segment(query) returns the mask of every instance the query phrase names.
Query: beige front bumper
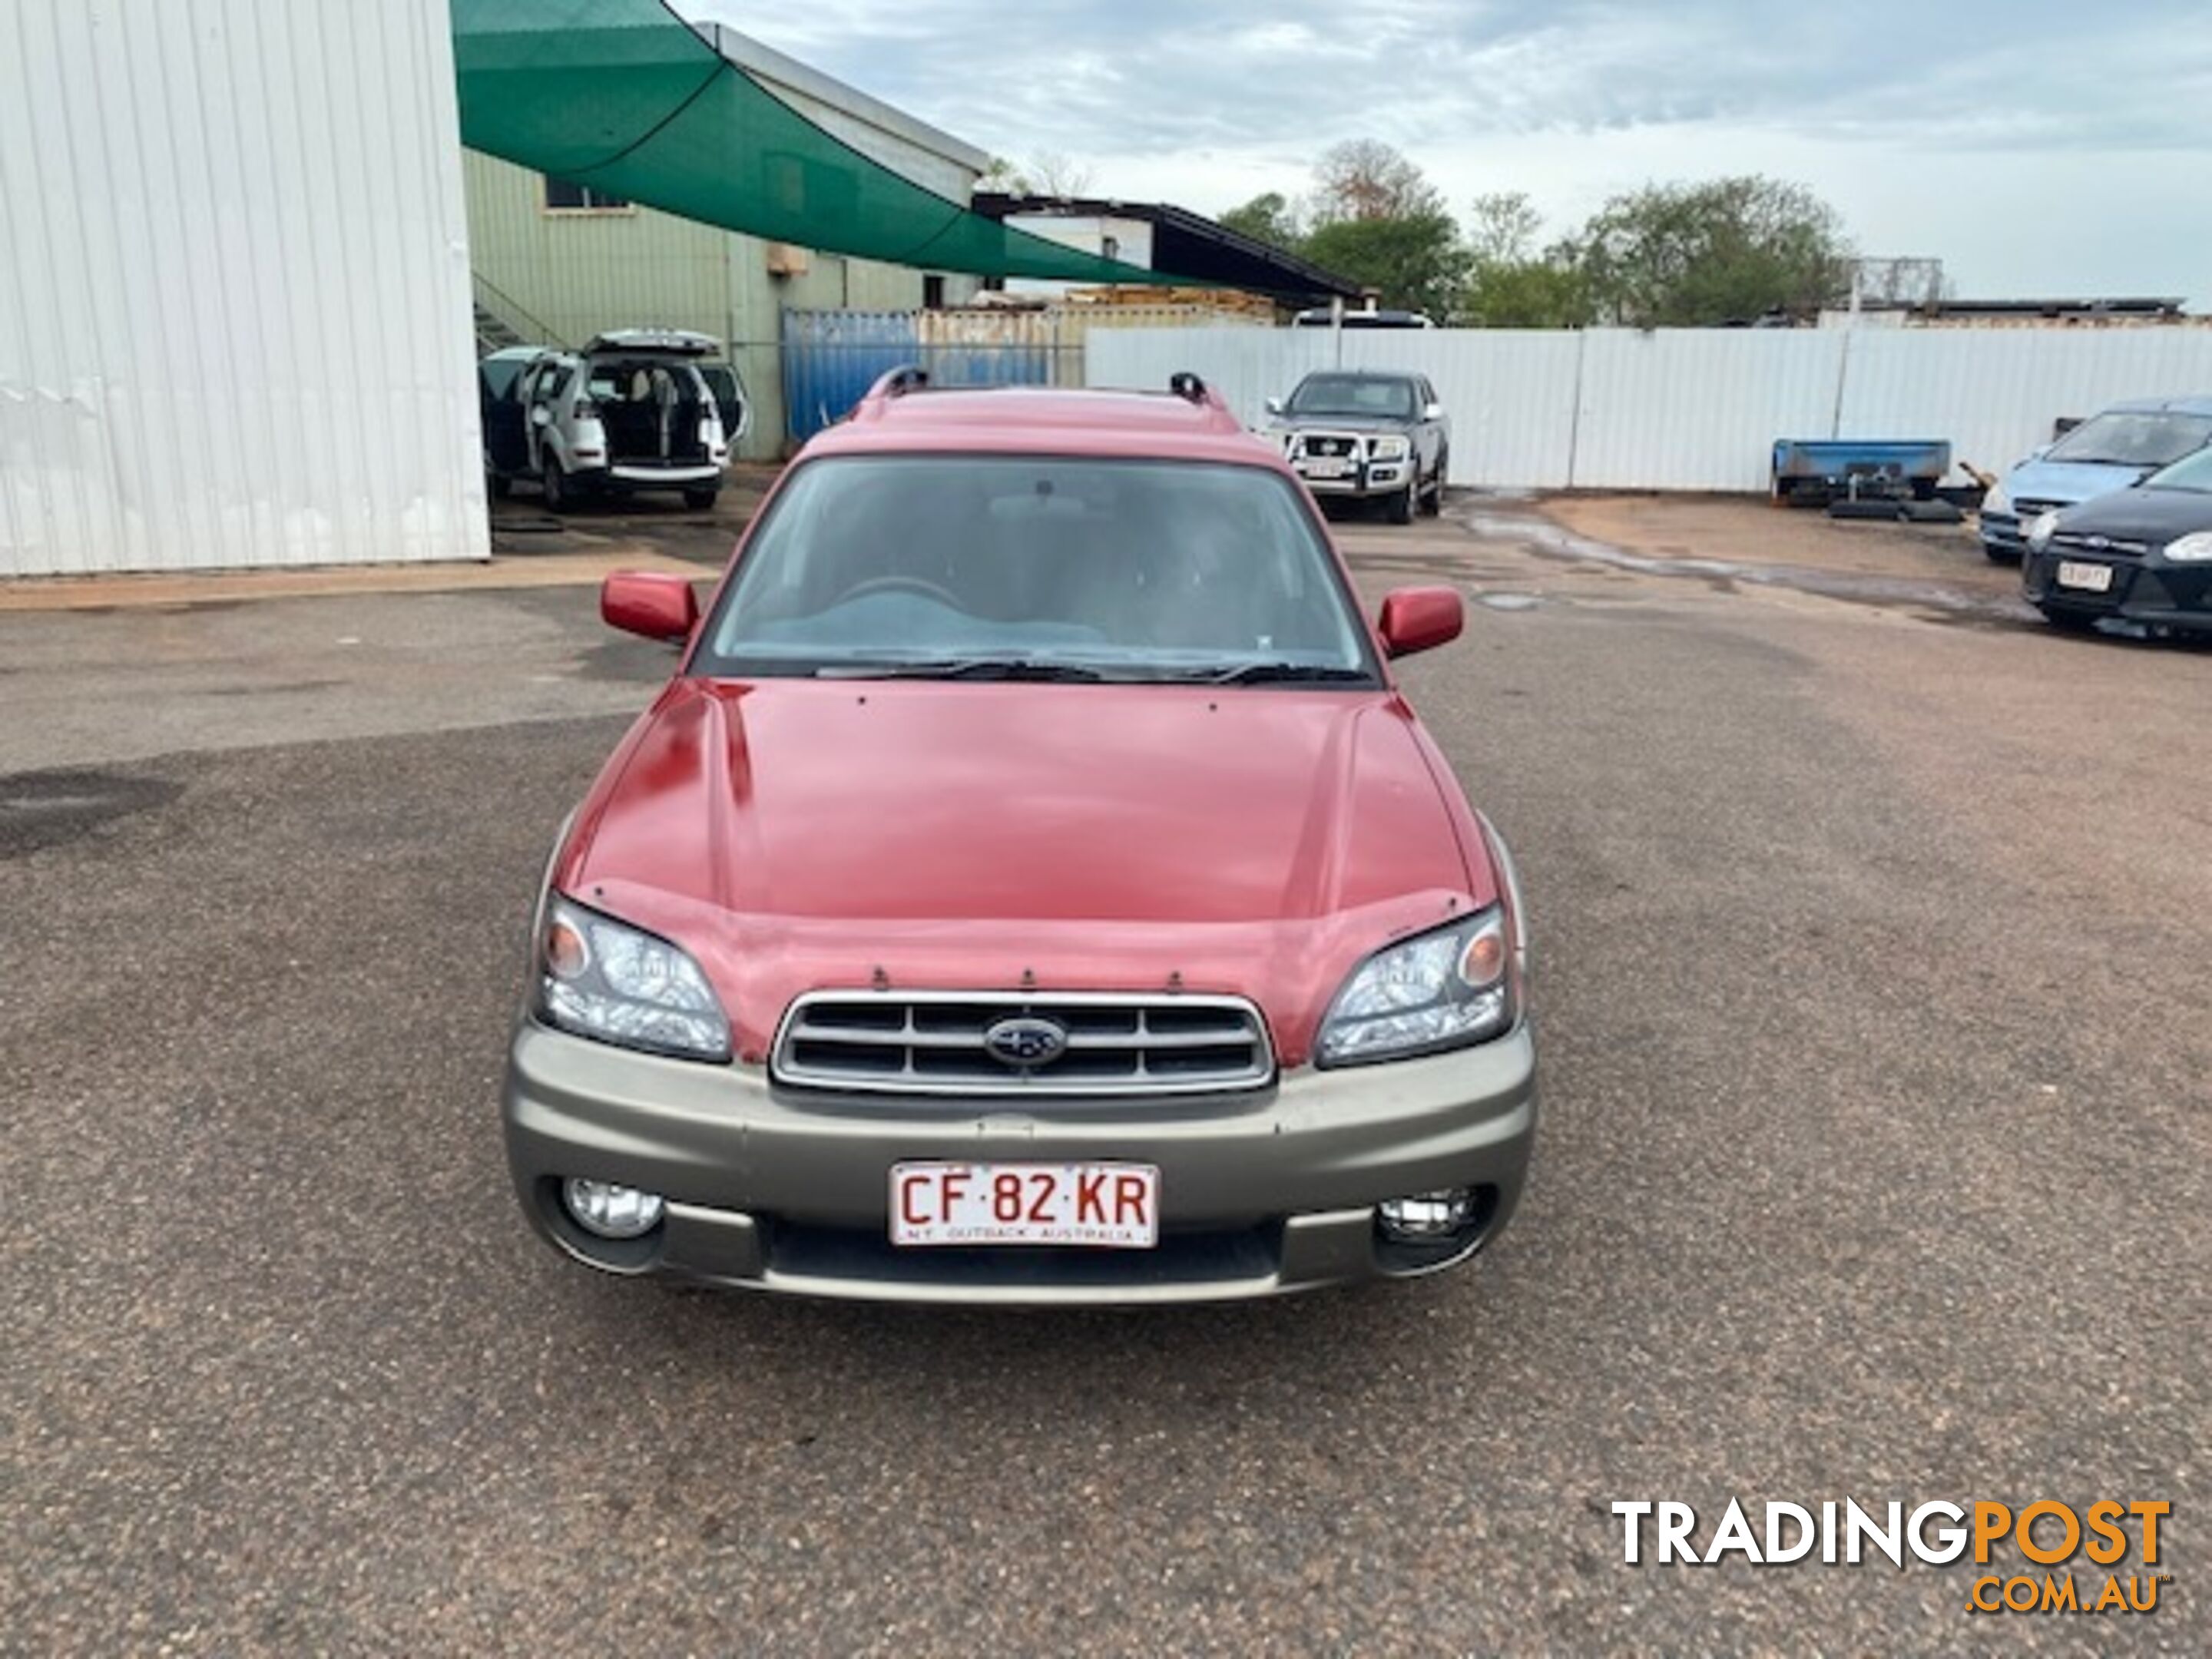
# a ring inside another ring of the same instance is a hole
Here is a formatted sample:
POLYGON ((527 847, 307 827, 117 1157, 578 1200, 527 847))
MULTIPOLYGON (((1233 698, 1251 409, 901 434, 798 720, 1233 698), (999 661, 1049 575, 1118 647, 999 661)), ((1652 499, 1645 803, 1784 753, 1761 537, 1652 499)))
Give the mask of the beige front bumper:
POLYGON ((826 1096, 772 1088, 762 1068, 656 1059, 574 1037, 525 1021, 513 1042, 503 1105, 509 1164, 525 1212, 541 1234, 579 1259, 617 1273, 668 1272, 757 1288, 829 1297, 948 1302, 1133 1303, 1237 1299, 1430 1269, 1470 1255, 1502 1227, 1519 1199, 1536 1125, 1535 1054, 1527 1025, 1494 1042, 1443 1055, 1341 1070, 1292 1072, 1270 1091, 1210 1098, 963 1102, 826 1096), (1148 1253, 1041 1248, 896 1251, 887 1243, 888 1174, 893 1163, 927 1159, 1024 1162, 1138 1161, 1161 1169, 1162 1246, 1148 1253), (1457 1186, 1484 1191, 1481 1222, 1445 1260, 1418 1259, 1378 1238, 1372 1207, 1384 1199, 1457 1186), (615 1247, 582 1234, 560 1209, 557 1183, 568 1175, 617 1182, 665 1195, 667 1221, 647 1239, 615 1247))

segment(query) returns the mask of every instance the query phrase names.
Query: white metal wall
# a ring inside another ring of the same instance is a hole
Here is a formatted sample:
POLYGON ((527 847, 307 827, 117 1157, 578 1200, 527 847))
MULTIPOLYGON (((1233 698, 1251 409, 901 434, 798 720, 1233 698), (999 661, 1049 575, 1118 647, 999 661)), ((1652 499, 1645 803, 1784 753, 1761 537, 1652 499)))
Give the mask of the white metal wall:
POLYGON ((1838 436, 1944 436, 1953 442, 1954 457, 1996 471, 2051 439, 2054 416, 2090 415, 2104 405, 2127 398, 2212 393, 2212 330, 2194 327, 2084 330, 2048 329, 1890 330, 1849 333, 1838 436))
POLYGON ((474 376, 465 226, 447 6, 435 0, 0 0, 0 575, 485 557, 489 552, 474 376))
POLYGON ((2055 417, 2087 415, 2124 397, 2212 392, 2212 330, 2188 328, 2087 331, 2051 328, 1994 331, 1664 330, 1515 331, 1132 330, 1091 336, 1085 363, 1089 385, 1160 387, 1176 369, 1194 369, 1218 386, 1247 424, 1262 425, 1266 398, 1286 392, 1309 368, 1334 365, 1417 369, 1429 375, 1453 419, 1452 482, 1468 486, 1765 490, 1774 440, 1830 436, 1948 439, 1957 459, 1997 471, 2050 439, 2055 417))
POLYGON ((1589 333, 1579 391, 1578 434, 1572 454, 1571 483, 1578 487, 1766 489, 1773 444, 1776 438, 1827 436, 1835 416, 1834 337, 1820 331, 1606 331, 1589 333))

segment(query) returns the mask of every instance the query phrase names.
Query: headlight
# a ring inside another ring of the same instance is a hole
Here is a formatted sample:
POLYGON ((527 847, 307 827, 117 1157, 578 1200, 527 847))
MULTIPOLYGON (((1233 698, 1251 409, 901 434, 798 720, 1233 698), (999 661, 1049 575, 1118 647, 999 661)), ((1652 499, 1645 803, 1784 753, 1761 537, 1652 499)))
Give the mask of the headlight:
POLYGON ((1402 436, 1385 436, 1376 440, 1370 452, 1370 459, 1383 461, 1403 460, 1410 452, 1409 440, 1402 436))
POLYGON ((2163 550, 2164 558, 2172 562, 2186 563, 2212 562, 2212 532, 2199 532, 2183 536, 2166 544, 2163 550))
POLYGON ((673 944, 556 896, 549 898, 538 950, 538 1013, 548 1023, 577 1035, 647 1052, 717 1060, 730 1055, 729 1024, 702 972, 689 955, 673 944))
POLYGON ((2006 514, 2012 510, 2011 499, 2003 480, 2000 479, 1987 489, 1978 510, 1984 514, 2006 514))
POLYGON ((2026 532, 2026 540, 2028 547, 2039 551, 2045 546, 2057 528, 2059 514, 2055 510, 2046 510, 2034 520, 2026 532))
POLYGON ((1513 954, 1503 908, 1496 905, 1471 917, 1384 948, 1365 959, 1340 988, 1319 1030, 1316 1056, 1317 1065, 1331 1066, 1406 1057, 1481 1042, 1510 1030, 1516 1018, 1513 954))

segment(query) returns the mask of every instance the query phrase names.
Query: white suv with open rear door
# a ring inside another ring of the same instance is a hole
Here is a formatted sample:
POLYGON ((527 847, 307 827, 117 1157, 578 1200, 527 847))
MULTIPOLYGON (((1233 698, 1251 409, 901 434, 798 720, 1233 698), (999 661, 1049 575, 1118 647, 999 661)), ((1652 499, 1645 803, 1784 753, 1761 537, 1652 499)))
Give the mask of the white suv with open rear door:
POLYGON ((731 448, 749 425, 749 407, 738 385, 736 431, 726 430, 721 409, 699 365, 719 348, 710 337, 675 330, 634 329, 599 333, 579 352, 500 353, 482 366, 487 473, 495 495, 520 477, 540 482, 550 509, 559 511, 580 495, 656 489, 678 490, 689 507, 706 508, 715 501, 731 448), (507 368, 519 356, 519 372, 507 368))

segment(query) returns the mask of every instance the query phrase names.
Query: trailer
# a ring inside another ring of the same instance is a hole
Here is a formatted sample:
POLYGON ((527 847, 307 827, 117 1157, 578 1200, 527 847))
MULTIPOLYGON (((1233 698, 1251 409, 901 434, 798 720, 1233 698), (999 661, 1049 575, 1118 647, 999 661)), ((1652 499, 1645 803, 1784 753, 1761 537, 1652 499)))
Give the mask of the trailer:
POLYGON ((1948 441, 1785 440, 1774 442, 1771 471, 1771 498, 1778 505, 1814 507, 1844 503, 1888 504, 1890 517, 1903 502, 1934 501, 1952 465, 1952 448, 1948 441))

